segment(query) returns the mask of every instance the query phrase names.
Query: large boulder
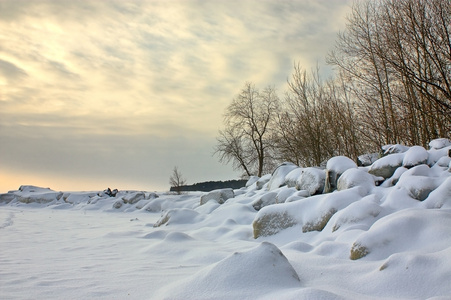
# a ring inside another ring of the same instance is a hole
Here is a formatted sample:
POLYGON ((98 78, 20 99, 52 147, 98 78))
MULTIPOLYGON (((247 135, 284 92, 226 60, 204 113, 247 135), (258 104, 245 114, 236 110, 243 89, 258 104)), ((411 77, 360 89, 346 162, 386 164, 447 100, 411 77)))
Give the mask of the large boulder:
POLYGON ((344 156, 336 156, 329 159, 326 165, 326 176, 325 180, 324 193, 328 193, 334 191, 337 187, 337 182, 339 177, 347 170, 353 168, 358 168, 355 162, 349 158, 344 156))
POLYGON ((234 192, 232 188, 224 188, 226 189, 222 189, 214 190, 205 195, 201 196, 200 203, 201 206, 211 200, 214 200, 220 204, 223 204, 226 200, 230 198, 234 198, 234 192))

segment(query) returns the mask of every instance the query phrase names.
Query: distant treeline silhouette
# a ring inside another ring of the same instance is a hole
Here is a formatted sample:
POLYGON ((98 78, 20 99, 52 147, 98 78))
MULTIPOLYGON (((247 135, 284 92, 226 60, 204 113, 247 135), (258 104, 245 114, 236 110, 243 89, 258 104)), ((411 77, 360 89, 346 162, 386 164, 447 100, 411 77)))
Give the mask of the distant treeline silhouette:
MULTIPOLYGON (((212 181, 196 183, 191 185, 183 185, 178 188, 181 191, 201 191, 208 192, 216 189, 229 188, 238 189, 245 186, 247 180, 230 180, 226 181, 212 181)), ((177 191, 175 187, 170 187, 170 191, 174 192, 177 191)))

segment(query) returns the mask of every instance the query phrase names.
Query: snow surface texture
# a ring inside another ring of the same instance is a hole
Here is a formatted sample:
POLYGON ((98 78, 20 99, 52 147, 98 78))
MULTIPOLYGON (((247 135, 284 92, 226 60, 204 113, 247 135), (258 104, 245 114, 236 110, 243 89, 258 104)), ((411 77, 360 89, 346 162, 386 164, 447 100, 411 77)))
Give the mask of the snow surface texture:
POLYGON ((137 191, 63 192, 31 186, 22 186, 19 190, 0 195, 0 299, 297 299, 451 299, 451 160, 448 156, 451 146, 450 140, 440 139, 430 142, 430 149, 392 145, 384 147, 385 155, 366 167, 358 167, 347 158, 341 157, 331 159, 326 170, 299 167, 286 163, 271 175, 251 179, 241 190, 217 190, 210 193, 192 192, 180 195, 137 191), (333 192, 322 194, 319 190, 325 179, 337 187, 333 192))

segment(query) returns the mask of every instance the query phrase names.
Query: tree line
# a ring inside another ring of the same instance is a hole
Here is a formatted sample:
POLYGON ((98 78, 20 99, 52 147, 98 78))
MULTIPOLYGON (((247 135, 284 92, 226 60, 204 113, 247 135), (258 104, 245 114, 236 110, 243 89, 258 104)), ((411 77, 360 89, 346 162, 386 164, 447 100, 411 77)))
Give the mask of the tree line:
POLYGON ((289 161, 301 166, 319 166, 332 156, 345 155, 356 160, 359 155, 370 152, 378 152, 383 144, 426 145, 431 139, 451 136, 451 0, 374 0, 355 2, 347 19, 346 29, 338 35, 335 47, 328 53, 327 62, 336 69, 334 77, 323 80, 319 69, 309 72, 296 62, 284 96, 280 98, 275 89, 269 86, 262 90, 255 87, 253 83, 247 82, 226 110, 224 117, 224 129, 219 132, 215 152, 222 163, 232 163, 235 169, 242 171, 244 176, 261 175, 270 172, 280 162, 289 161))

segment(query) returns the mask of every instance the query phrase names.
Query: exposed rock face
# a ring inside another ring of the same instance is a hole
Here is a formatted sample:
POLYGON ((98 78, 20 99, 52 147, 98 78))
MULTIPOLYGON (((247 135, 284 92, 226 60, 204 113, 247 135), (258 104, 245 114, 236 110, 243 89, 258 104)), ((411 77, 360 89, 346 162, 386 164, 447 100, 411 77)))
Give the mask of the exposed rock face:
POLYGON ((200 200, 200 205, 202 205, 206 203, 211 200, 214 200, 220 204, 223 204, 227 199, 232 198, 234 197, 234 193, 233 189, 229 188, 225 188, 227 189, 221 189, 212 191, 207 194, 203 195, 200 200))
POLYGON ((316 219, 308 222, 303 225, 302 230, 305 234, 305 232, 316 231, 322 231, 327 224, 331 218, 337 211, 335 208, 331 208, 327 211, 326 211, 316 219))
POLYGON ((297 224, 296 220, 289 215, 286 211, 282 212, 276 212, 264 214, 260 217, 255 219, 253 223, 253 233, 255 239, 262 236, 268 236, 273 235, 279 232, 284 229, 294 226, 297 224))

